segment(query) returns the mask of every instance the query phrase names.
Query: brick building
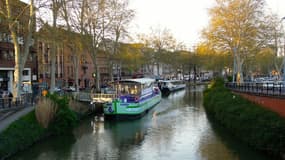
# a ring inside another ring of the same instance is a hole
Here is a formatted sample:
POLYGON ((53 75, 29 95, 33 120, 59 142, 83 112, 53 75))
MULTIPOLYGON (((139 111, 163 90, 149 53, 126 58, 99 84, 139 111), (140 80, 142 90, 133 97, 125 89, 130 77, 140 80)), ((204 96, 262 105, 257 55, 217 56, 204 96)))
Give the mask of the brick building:
MULTIPOLYGON (((79 65, 76 71, 76 69, 73 60, 75 55, 70 50, 67 46, 63 45, 58 45, 56 51, 56 69, 55 73, 56 81, 56 87, 63 88, 75 85, 75 72, 78 72, 79 78, 78 80, 79 88, 90 88, 94 83, 95 85, 95 80, 92 76, 95 72, 93 63, 89 53, 83 50, 79 57, 79 65)), ((50 86, 51 74, 51 44, 43 40, 39 40, 38 43, 38 73, 39 81, 46 85, 48 87, 50 86)), ((108 63, 107 58, 105 54, 101 52, 97 56, 97 63, 99 67, 100 79, 101 83, 107 81, 109 77, 108 68, 108 63)))
MULTIPOLYGON (((14 53, 14 47, 13 43, 12 38, 8 29, 6 18, 0 15, 0 72, 0 90, 7 90, 12 91, 14 75, 15 62, 14 53)), ((29 10, 25 10, 21 16, 18 16, 28 4, 24 3, 20 1, 15 1, 11 7, 12 12, 13 16, 18 18, 17 25, 18 33, 17 31, 18 36, 18 40, 20 47, 20 52, 23 52, 23 43, 25 31, 25 27, 27 26, 28 22, 29 10)), ((23 84, 31 84, 31 82, 37 80, 37 58, 36 51, 32 45, 30 51, 28 58, 22 73, 23 75, 22 80, 23 84)), ((5 11, 5 0, 0 0, 0 9, 5 11)), ((29 92, 31 89, 29 86, 29 92)))

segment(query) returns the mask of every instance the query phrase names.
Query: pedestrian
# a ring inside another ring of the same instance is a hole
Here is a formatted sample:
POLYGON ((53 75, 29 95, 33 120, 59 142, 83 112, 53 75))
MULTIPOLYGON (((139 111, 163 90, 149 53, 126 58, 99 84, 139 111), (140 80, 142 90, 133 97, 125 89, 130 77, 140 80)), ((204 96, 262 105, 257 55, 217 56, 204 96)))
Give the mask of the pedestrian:
POLYGON ((32 89, 32 105, 36 104, 39 91, 39 86, 37 84, 33 84, 32 89))
POLYGON ((11 108, 12 98, 13 100, 13 94, 9 91, 8 99, 9 101, 9 108, 11 108))
POLYGON ((0 90, 0 102, 3 109, 4 107, 4 95, 3 91, 0 90))
POLYGON ((91 93, 95 93, 96 91, 96 87, 94 83, 91 87, 91 93))

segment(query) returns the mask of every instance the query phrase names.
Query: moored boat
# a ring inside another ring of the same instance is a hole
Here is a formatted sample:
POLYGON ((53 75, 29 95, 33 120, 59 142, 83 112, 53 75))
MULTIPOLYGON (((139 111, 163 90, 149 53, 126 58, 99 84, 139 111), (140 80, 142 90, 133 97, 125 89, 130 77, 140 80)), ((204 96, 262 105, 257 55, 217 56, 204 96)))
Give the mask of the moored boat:
POLYGON ((146 78, 140 78, 138 79, 131 79, 121 80, 114 84, 117 93, 116 94, 117 96, 110 102, 108 102, 103 105, 104 107, 104 116, 107 118, 114 118, 119 119, 124 118, 122 119, 138 118, 142 116, 148 112, 148 111, 161 101, 161 93, 159 89, 155 84, 155 80, 154 79, 146 78))
POLYGON ((158 85, 162 93, 165 94, 175 91, 180 90, 185 88, 186 86, 185 82, 182 80, 160 80, 158 83, 158 85))

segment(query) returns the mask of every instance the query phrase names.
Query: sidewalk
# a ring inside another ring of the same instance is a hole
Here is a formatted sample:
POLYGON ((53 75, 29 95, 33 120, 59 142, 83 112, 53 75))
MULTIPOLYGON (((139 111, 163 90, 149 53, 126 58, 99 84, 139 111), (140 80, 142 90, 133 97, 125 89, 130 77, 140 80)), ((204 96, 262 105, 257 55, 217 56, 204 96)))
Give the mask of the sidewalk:
POLYGON ((0 132, 1 132, 6 128, 13 122, 20 118, 21 117, 34 109, 34 107, 32 106, 30 107, 25 107, 21 109, 12 111, 9 113, 8 111, 7 113, 2 115, 0 118, 0 132))

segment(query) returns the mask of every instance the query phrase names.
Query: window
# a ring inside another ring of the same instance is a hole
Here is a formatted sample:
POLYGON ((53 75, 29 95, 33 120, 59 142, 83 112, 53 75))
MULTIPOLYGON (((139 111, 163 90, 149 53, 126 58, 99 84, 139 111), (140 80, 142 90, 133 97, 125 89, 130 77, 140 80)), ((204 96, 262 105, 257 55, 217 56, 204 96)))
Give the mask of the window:
POLYGON ((22 74, 24 75, 22 76, 28 76, 29 75, 29 71, 27 70, 23 70, 22 74))
POLYGON ((14 58, 14 52, 12 51, 6 51, 8 52, 7 57, 8 60, 13 60, 14 58))
POLYGON ((7 60, 8 59, 8 55, 7 51, 2 51, 1 56, 2 54, 3 60, 7 60))

